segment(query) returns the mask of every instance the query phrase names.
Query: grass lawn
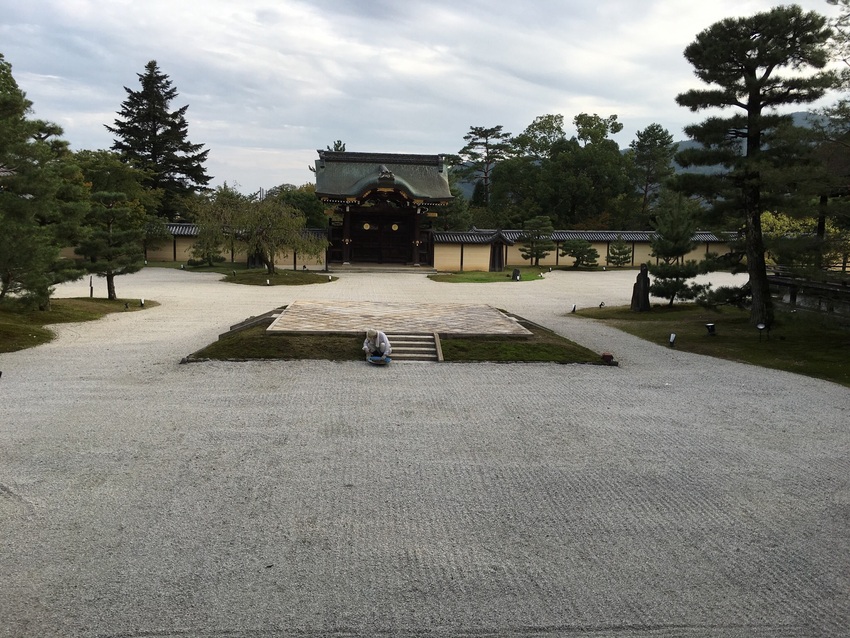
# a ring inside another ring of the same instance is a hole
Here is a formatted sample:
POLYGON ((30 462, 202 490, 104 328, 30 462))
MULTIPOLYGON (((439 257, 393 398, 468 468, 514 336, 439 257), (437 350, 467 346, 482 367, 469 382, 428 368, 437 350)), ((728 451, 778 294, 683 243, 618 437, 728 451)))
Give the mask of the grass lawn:
POLYGON ((601 355, 575 343, 545 328, 519 319, 519 323, 532 332, 532 336, 525 339, 490 337, 461 338, 448 336, 440 340, 445 361, 540 362, 573 363, 601 363, 601 355))
POLYGON ((237 332, 230 333, 193 354, 193 358, 223 360, 299 359, 344 360, 354 360, 363 358, 362 346, 363 337, 348 335, 306 335, 286 336, 277 334, 269 335, 266 331, 266 325, 259 325, 237 332))
POLYGON ((51 341, 56 335, 45 326, 53 324, 78 322, 94 320, 114 312, 135 312, 158 306, 157 302, 145 299, 145 305, 142 309, 139 299, 127 299, 111 300, 95 298, 63 298, 51 300, 51 307, 50 311, 26 310, 13 300, 0 304, 0 352, 11 352, 33 347, 51 341))
MULTIPOLYGON (((360 360, 363 356, 361 349, 363 337, 348 335, 268 335, 264 326, 258 326, 227 335, 194 354, 192 358, 201 359, 237 360, 254 359, 297 359, 360 360)), ((601 363, 600 354, 593 352, 541 327, 520 322, 533 333, 528 339, 494 338, 441 338, 444 360, 452 362, 473 361, 524 361, 570 363, 601 363)))
MULTIPOLYGON (((434 281, 449 283, 484 283, 512 281, 512 276, 513 268, 498 272, 472 271, 465 271, 450 273, 440 273, 427 276, 434 281)), ((539 279, 541 274, 549 269, 548 268, 538 267, 520 267, 520 281, 530 281, 539 279)))
MULTIPOLYGON (((438 282, 453 283, 486 283, 512 281, 513 267, 507 267, 501 272, 469 271, 461 271, 449 273, 439 273, 427 276, 433 280, 438 282)), ((602 266, 591 268, 576 268, 563 266, 553 267, 538 267, 524 266, 517 268, 520 272, 520 281, 532 281, 540 279, 543 274, 552 270, 557 270, 573 272, 602 271, 602 266)))
POLYGON ((760 335, 758 329, 749 324, 749 312, 733 308, 721 308, 715 311, 702 308, 693 304, 677 304, 672 307, 656 306, 649 312, 639 313, 630 311, 629 307, 593 308, 579 310, 576 315, 597 319, 635 336, 669 347, 670 333, 676 333, 675 348, 679 350, 793 372, 850 386, 850 318, 801 310, 794 312, 782 309, 776 309, 776 320, 769 334, 765 332, 760 335), (709 322, 715 325, 716 336, 709 336, 706 326, 709 322))
MULTIPOLYGON (((275 275, 269 275, 265 268, 255 269, 247 269, 244 263, 235 263, 223 262, 212 266, 183 266, 182 270, 189 272, 217 273, 223 275, 223 281, 247 285, 273 286, 282 285, 305 285, 319 283, 326 283, 338 279, 327 274, 311 270, 296 270, 277 268, 275 275)), ((176 262, 148 262, 147 267, 158 267, 176 269, 181 269, 181 264, 176 262)))

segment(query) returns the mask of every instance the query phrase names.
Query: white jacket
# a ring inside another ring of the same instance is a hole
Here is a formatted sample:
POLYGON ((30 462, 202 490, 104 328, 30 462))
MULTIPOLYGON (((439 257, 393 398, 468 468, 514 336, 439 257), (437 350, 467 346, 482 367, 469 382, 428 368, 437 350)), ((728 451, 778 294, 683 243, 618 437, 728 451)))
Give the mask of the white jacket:
POLYGON ((385 333, 381 331, 377 331, 377 335, 373 341, 367 337, 364 341, 362 350, 368 354, 374 351, 378 351, 387 356, 391 354, 392 350, 391 345, 385 333))

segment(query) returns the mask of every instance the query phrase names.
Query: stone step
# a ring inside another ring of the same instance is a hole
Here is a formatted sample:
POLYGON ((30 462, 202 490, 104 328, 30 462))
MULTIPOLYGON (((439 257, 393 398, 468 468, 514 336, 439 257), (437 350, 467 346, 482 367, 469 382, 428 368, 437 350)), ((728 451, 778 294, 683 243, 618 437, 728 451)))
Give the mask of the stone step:
POLYGON ((388 334, 387 336, 394 347, 396 343, 401 344, 413 345, 416 344, 434 344, 434 339, 433 335, 412 337, 413 336, 401 337, 396 335, 388 334))
POLYGON ((393 348, 391 357, 394 359, 408 361, 428 361, 435 362, 439 359, 435 336, 432 334, 396 334, 388 333, 387 336, 393 348))
POLYGON ((436 356, 436 349, 432 347, 431 349, 421 348, 414 349, 404 348, 393 348, 391 357, 396 357, 397 355, 414 356, 436 356))
POLYGON ((438 360, 437 353, 427 354, 398 353, 394 350, 391 357, 394 361, 431 361, 435 362, 438 360))

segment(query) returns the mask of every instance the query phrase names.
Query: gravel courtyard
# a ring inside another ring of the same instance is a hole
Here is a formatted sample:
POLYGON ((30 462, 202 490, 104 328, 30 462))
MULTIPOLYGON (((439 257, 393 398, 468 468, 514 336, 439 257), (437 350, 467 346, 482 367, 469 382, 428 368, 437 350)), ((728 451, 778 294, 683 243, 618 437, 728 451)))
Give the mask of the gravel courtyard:
MULTIPOLYGON (((426 636, 850 637, 850 390, 836 384, 678 352, 569 315, 572 306, 628 304, 635 272, 553 272, 535 283, 438 284, 419 274, 344 274, 334 283, 302 287, 254 287, 223 284, 216 275, 147 268, 116 280, 118 296, 158 300, 160 307, 57 328, 58 340, 34 349, 0 356, 0 637, 182 638, 426 636), (485 303, 525 317, 599 352, 612 351, 621 367, 515 364, 395 363, 386 368, 321 361, 178 364, 243 318, 298 300, 485 303)), ((88 296, 87 280, 59 287, 57 296, 88 296)), ((712 275, 715 284, 727 283, 731 275, 712 275)))

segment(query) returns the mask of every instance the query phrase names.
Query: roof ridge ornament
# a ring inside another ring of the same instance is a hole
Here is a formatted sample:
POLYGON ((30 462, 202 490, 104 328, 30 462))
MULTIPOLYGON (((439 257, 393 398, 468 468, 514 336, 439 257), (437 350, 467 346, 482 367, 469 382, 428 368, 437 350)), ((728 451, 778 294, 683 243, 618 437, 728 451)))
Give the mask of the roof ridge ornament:
POLYGON ((395 182, 395 177, 392 171, 390 171, 386 165, 382 164, 379 168, 379 175, 378 180, 382 182, 386 181, 395 182))

